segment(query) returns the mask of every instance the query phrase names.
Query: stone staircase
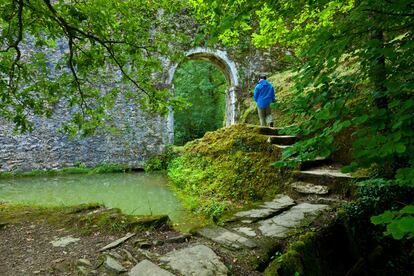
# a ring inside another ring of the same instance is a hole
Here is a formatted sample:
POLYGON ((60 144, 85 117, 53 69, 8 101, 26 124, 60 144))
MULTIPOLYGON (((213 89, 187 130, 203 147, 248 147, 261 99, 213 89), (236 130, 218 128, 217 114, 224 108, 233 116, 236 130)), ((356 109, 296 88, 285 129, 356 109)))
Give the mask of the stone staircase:
MULTIPOLYGON (((261 258, 257 264, 251 266, 257 270, 262 261, 263 265, 262 270, 270 261, 278 244, 296 235, 299 229, 303 230, 308 228, 322 212, 331 210, 338 201, 342 199, 348 183, 352 178, 349 174, 341 173, 338 165, 332 164, 331 160, 324 158, 318 158, 301 162, 298 170, 293 172, 293 181, 288 185, 287 194, 276 195, 273 200, 264 202, 259 205, 249 209, 237 212, 221 226, 211 225, 198 230, 192 239, 196 239, 197 243, 189 243, 186 247, 171 251, 162 256, 152 256, 139 262, 129 271, 129 275, 228 275, 230 272, 220 256, 224 252, 230 252, 231 256, 245 256, 248 263, 253 259, 261 258)), ((268 136, 267 142, 282 149, 290 146, 298 140, 295 136, 280 135, 280 129, 262 127, 257 129, 260 134, 268 136)), ((262 275, 258 271, 252 271, 253 275, 262 275)))
MULTIPOLYGON (((335 194, 337 198, 345 196, 349 196, 349 183, 352 178, 351 174, 342 173, 340 169, 341 165, 333 163, 331 159, 322 157, 318 157, 313 160, 303 160, 299 161, 298 169, 292 172, 295 180, 290 183, 291 190, 296 197, 311 195, 327 196, 335 194)), ((258 127, 258 133, 268 136, 267 142, 273 144, 276 148, 284 149, 289 147, 299 140, 296 136, 280 135, 281 129, 278 128, 258 127)))

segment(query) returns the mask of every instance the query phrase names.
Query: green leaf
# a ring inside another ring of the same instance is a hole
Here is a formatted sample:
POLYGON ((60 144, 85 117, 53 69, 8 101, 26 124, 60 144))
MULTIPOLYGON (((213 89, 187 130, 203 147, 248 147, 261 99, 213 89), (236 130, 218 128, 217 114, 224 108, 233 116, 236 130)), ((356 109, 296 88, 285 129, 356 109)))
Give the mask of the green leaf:
POLYGON ((402 154, 400 153, 404 153, 406 150, 406 146, 404 144, 400 143, 399 143, 395 145, 396 152, 402 154))
POLYGON ((409 205, 400 210, 400 213, 405 214, 414 214, 414 205, 409 205))
POLYGON ((368 115, 364 114, 364 115, 357 117, 353 119, 353 123, 357 124, 361 124, 366 122, 368 119, 369 118, 368 115))
POLYGON ((387 211, 380 215, 371 217, 371 222, 376 225, 381 224, 387 223, 391 223, 394 219, 396 213, 395 212, 387 211))

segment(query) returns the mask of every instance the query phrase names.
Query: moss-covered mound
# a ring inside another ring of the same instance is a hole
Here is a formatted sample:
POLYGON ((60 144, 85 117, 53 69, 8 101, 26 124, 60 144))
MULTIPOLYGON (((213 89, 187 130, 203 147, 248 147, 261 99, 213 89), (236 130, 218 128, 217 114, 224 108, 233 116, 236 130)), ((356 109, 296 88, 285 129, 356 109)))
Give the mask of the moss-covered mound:
POLYGON ((136 231, 151 229, 166 229, 170 227, 170 221, 167 215, 153 216, 136 216, 123 214, 118 208, 107 208, 102 205, 93 203, 89 204, 84 204, 73 206, 45 207, 5 203, 0 202, 0 225, 20 223, 37 222, 45 222, 62 227, 76 230, 82 234, 89 234, 97 231, 113 233, 119 232, 136 231))
POLYGON ((201 212, 210 217, 216 217, 229 208, 235 208, 247 203, 269 197, 280 191, 284 177, 279 170, 270 165, 280 158, 281 150, 266 142, 267 137, 260 134, 257 127, 246 125, 235 125, 230 127, 207 133, 204 137, 186 144, 182 150, 181 156, 173 160, 169 166, 168 173, 178 194, 183 198, 188 207, 201 212))

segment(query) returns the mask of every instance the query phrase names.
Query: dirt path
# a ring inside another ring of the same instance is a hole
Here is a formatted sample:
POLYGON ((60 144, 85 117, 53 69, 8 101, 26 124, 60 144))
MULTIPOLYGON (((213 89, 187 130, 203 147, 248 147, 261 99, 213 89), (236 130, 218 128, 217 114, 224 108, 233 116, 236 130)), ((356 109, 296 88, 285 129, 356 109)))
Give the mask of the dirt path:
POLYGON ((159 257, 169 252, 198 244, 206 244, 212 248, 230 270, 232 275, 261 275, 261 273, 251 270, 231 253, 224 251, 218 246, 203 238, 177 232, 167 227, 144 229, 140 231, 134 231, 135 235, 115 248, 101 252, 99 250, 110 243, 126 235, 127 231, 120 231, 113 233, 97 229, 86 234, 81 234, 83 229, 70 228, 57 224, 51 223, 46 220, 30 219, 30 215, 23 218, 9 222, 0 215, 0 274, 9 276, 18 275, 110 275, 127 274, 117 272, 107 266, 105 262, 109 256, 114 259, 128 271, 139 262, 145 259, 157 262, 159 257), (68 244, 64 247, 54 246, 52 242, 64 237, 70 237, 78 240, 68 244))

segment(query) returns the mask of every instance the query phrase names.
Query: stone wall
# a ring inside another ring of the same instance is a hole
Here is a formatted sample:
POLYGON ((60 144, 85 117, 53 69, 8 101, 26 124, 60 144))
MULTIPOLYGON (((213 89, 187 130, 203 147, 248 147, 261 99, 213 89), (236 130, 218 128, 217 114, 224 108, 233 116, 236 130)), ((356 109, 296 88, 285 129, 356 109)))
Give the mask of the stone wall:
POLYGON ((70 140, 67 136, 57 131, 69 115, 68 110, 57 108, 53 117, 49 119, 34 117, 35 124, 33 133, 19 135, 13 134, 13 125, 0 118, 0 172, 11 171, 28 171, 36 169, 52 169, 75 166, 81 164, 92 167, 97 165, 110 163, 125 164, 132 168, 142 168, 143 164, 148 157, 160 153, 168 142, 165 119, 157 115, 142 112, 137 106, 119 101, 111 114, 113 119, 119 130, 115 133, 109 133, 105 131, 98 135, 70 140))
MULTIPOLYGON (((173 143, 174 129, 174 117, 172 109, 168 118, 162 118, 158 115, 144 112, 137 106, 126 103, 120 100, 110 115, 119 129, 118 133, 112 134, 104 131, 99 135, 71 140, 65 135, 57 131, 68 118, 70 111, 58 107, 53 117, 49 119, 41 118, 33 118, 35 125, 33 132, 23 135, 14 135, 13 130, 13 125, 0 118, 0 172, 9 171, 29 171, 35 169, 50 169, 74 166, 78 164, 89 166, 112 163, 121 164, 126 164, 133 168, 140 168, 150 156, 160 153, 167 144, 173 143)), ((192 49, 185 45, 176 45, 178 50, 186 54, 183 60, 190 59, 197 59, 206 60, 217 66, 226 77, 228 84, 226 100, 226 126, 240 122, 240 115, 245 108, 243 104, 245 97, 251 97, 251 92, 255 83, 255 73, 260 72, 271 72, 277 64, 267 51, 250 48, 240 49, 236 47, 226 48, 219 46, 214 49, 199 47, 192 49)), ((174 73, 179 63, 170 62, 163 57, 159 57, 164 66, 164 72, 160 72, 160 76, 154 76, 161 86, 173 89, 171 85, 174 73)), ((60 56, 67 53, 68 49, 67 42, 58 40, 58 47, 47 50, 49 59, 53 63, 60 59, 60 56)), ((31 36, 27 36, 27 46, 23 50, 26 56, 40 50, 34 46, 31 36)), ((103 92, 108 85, 112 85, 112 80, 103 80, 101 84, 103 92)), ((60 74, 56 71, 52 74, 60 74)))

